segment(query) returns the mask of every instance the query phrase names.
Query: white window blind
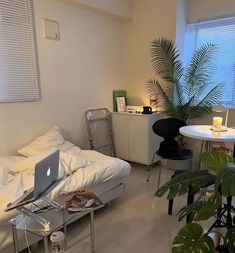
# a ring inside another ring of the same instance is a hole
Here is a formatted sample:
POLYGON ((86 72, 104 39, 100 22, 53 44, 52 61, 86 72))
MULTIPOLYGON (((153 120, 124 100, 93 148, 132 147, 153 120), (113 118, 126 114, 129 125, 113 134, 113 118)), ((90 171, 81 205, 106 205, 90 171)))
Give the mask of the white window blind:
POLYGON ((34 30, 32 0, 0 0, 0 102, 29 101, 34 101, 39 99, 39 87, 38 68, 36 48, 36 42, 34 30))
POLYGON ((186 66, 187 66, 195 50, 199 48, 203 44, 208 42, 217 45, 217 50, 216 69, 212 77, 212 81, 223 82, 224 86, 222 99, 222 103, 232 106, 235 106, 235 18, 227 18, 225 19, 221 19, 210 21, 206 21, 187 25, 187 28, 185 44, 185 62, 186 66))

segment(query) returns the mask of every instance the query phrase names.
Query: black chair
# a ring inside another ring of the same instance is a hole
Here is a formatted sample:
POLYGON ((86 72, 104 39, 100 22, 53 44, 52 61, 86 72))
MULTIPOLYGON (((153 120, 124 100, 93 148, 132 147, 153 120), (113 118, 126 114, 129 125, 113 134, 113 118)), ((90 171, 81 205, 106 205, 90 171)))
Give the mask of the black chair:
MULTIPOLYGON (((154 133, 160 136, 164 139, 160 144, 159 149, 155 153, 152 160, 152 164, 150 170, 153 164, 155 156, 157 155, 161 157, 161 160, 165 159, 168 160, 181 160, 192 159, 193 155, 191 151, 187 149, 180 148, 177 141, 175 140, 180 134, 179 129, 186 125, 184 121, 174 118, 166 118, 168 119, 163 119, 156 121, 153 125, 153 129, 154 133)), ((189 185, 187 201, 187 205, 194 203, 194 196, 191 189, 191 186, 189 185)), ((210 180, 205 187, 207 187, 215 183, 216 177, 208 172, 210 176, 210 180)), ((168 214, 170 215, 172 214, 173 204, 174 199, 170 199, 168 206, 168 214)), ((188 170, 176 170, 172 176, 172 178, 182 174, 188 170)), ((161 171, 161 167, 160 165, 158 180, 157 188, 158 190, 160 185, 161 171)), ((186 220, 187 224, 189 220, 189 216, 187 216, 186 220)), ((149 169, 149 174, 147 180, 149 182, 150 173, 149 169)))
MULTIPOLYGON (((153 157, 151 167, 150 165, 147 181, 149 181, 150 173, 151 170, 154 162, 155 156, 157 155, 161 157, 161 164, 163 159, 170 160, 183 160, 192 159, 193 153, 189 150, 180 148, 176 139, 180 134, 179 131, 180 128, 186 125, 185 122, 179 119, 173 118, 165 118, 167 119, 162 119, 157 121, 154 123, 152 128, 155 134, 162 137, 164 139, 160 144, 159 149, 155 152, 153 157)), ((160 165, 158 178, 157 189, 159 189, 161 176, 161 165, 160 165)))

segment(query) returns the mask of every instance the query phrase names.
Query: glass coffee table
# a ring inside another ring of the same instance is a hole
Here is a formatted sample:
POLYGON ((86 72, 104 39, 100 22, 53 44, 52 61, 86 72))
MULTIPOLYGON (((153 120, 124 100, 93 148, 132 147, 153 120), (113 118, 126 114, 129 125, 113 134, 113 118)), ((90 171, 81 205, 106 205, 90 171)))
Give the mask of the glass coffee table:
POLYGON ((32 203, 29 208, 22 207, 18 209, 20 212, 20 214, 8 221, 11 224, 12 230, 14 249, 14 253, 18 253, 20 249, 19 246, 19 240, 17 230, 25 230, 26 241, 27 243, 27 233, 31 233, 40 237, 43 239, 44 247, 44 252, 49 253, 48 238, 52 233, 58 230, 63 229, 65 236, 65 250, 67 246, 67 225, 72 222, 88 214, 90 215, 90 234, 91 252, 93 253, 95 248, 94 220, 94 209, 88 210, 81 212, 77 212, 69 215, 61 205, 57 203, 59 206, 50 206, 47 201, 42 200, 40 205, 32 203))

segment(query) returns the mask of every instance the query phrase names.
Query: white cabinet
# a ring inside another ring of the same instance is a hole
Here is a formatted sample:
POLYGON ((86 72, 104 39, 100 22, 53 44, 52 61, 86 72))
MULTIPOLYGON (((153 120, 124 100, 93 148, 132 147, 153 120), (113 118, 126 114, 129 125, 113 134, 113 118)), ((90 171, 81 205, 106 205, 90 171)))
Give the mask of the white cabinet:
MULTIPOLYGON (((153 123, 159 119, 159 114, 140 114, 124 113, 112 112, 112 120, 114 137, 114 141, 116 152, 117 157, 127 160, 147 165, 150 165, 152 160, 153 154, 158 150, 161 138, 154 133, 152 129, 153 123)), ((155 161, 160 160, 158 156, 155 161)))

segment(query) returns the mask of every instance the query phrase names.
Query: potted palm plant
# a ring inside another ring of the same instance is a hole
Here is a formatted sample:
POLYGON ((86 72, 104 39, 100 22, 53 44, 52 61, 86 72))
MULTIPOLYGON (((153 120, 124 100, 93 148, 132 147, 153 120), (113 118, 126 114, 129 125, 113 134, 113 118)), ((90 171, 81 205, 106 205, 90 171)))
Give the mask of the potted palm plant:
POLYGON ((185 69, 180 59, 180 54, 172 41, 167 39, 154 39, 151 44, 151 58, 154 70, 157 77, 152 79, 147 82, 147 93, 152 102, 152 105, 160 109, 164 114, 181 119, 188 124, 192 118, 202 117, 210 113, 213 106, 218 103, 221 96, 222 88, 222 82, 213 82, 211 77, 215 68, 216 46, 208 43, 204 45, 195 52, 188 67, 185 69))
POLYGON ((202 155, 201 159, 206 168, 205 170, 195 171, 190 171, 183 174, 172 179, 163 185, 155 194, 156 196, 160 197, 169 191, 168 198, 172 198, 187 193, 190 184, 195 195, 203 186, 207 185, 208 179, 208 171, 213 172, 217 177, 212 191, 210 196, 200 200, 195 201, 193 204, 183 207, 179 212, 179 220, 181 220, 188 215, 190 223, 186 224, 177 234, 172 244, 172 253, 212 253, 216 252, 225 253, 235 253, 235 218, 232 218, 232 212, 235 212, 235 208, 232 204, 232 196, 235 196, 235 158, 231 156, 215 151, 211 151, 202 155), (222 238, 220 245, 216 246, 211 236, 212 233, 218 234, 222 238), (210 218, 214 218, 210 227, 204 230, 200 222, 206 220, 212 219, 210 218), (217 231, 216 226, 223 227, 225 231, 222 233, 217 231), (223 199, 227 199, 223 207, 223 199))

